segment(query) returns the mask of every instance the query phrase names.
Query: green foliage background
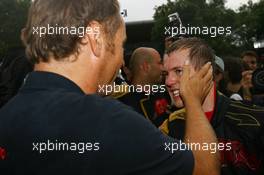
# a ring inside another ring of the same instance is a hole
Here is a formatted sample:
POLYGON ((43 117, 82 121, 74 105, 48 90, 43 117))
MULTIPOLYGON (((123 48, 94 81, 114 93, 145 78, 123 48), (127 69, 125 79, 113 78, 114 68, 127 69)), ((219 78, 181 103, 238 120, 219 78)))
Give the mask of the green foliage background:
MULTIPOLYGON (((178 12, 184 25, 189 24, 192 26, 221 26, 225 27, 232 26, 232 35, 228 36, 219 36, 215 38, 212 38, 208 36, 202 36, 214 49, 218 55, 239 55, 241 51, 253 48, 253 43, 255 40, 264 39, 264 0, 260 0, 257 4, 250 1, 245 5, 241 6, 238 11, 225 8, 225 0, 168 0, 167 3, 157 7, 154 16, 155 23, 152 32, 152 40, 163 43, 165 30, 164 28, 168 21, 167 16, 172 13, 178 12)), ((20 33, 26 22, 28 9, 30 5, 31 0, 1 0, 0 5, 0 59, 8 48, 22 46, 20 39, 20 33)))
POLYGON ((0 56, 2 57, 8 48, 21 46, 22 44, 20 40, 20 33, 26 22, 28 10, 31 0, 1 0, 0 3, 0 52, 0 56))
POLYGON ((177 11, 182 21, 184 26, 190 25, 195 27, 198 26, 203 27, 201 26, 214 27, 212 26, 232 27, 232 34, 228 36, 222 35, 218 35, 217 37, 213 38, 209 36, 202 35, 198 36, 206 40, 215 51, 217 55, 224 56, 228 55, 239 56, 242 51, 248 49, 253 49, 253 42, 260 39, 264 39, 264 0, 260 0, 257 4, 250 1, 245 5, 241 6, 237 11, 232 10, 225 7, 225 0, 173 0, 168 0, 167 3, 157 7, 154 16, 155 23, 152 32, 152 37, 153 41, 164 41, 165 35, 164 37, 165 27, 168 22, 168 15, 177 11))

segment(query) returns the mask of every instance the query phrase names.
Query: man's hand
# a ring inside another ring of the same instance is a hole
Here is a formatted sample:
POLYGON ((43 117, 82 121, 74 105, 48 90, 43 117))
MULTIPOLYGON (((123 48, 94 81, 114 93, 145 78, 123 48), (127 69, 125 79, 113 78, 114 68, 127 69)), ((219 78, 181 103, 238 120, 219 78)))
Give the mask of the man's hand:
POLYGON ((202 67, 194 76, 190 77, 190 66, 188 62, 185 62, 185 64, 183 70, 183 74, 181 78, 180 90, 180 94, 184 101, 185 102, 189 100, 190 101, 198 101, 201 105, 208 94, 213 85, 213 72, 212 67, 210 62, 209 62, 202 67))
POLYGON ((251 70, 246 71, 242 72, 242 79, 241 83, 243 88, 249 89, 249 88, 253 87, 252 82, 252 77, 253 71, 251 70))
POLYGON ((251 70, 246 71, 242 72, 242 77, 241 84, 243 88, 243 99, 246 100, 251 101, 252 99, 252 95, 250 91, 251 90, 249 89, 253 87, 252 82, 252 77, 253 71, 251 70))
MULTIPOLYGON (((183 74, 181 78, 180 92, 183 99, 186 110, 186 123, 185 142, 197 144, 197 143, 202 144, 207 143, 208 145, 212 143, 217 143, 217 139, 212 127, 208 121, 202 109, 202 104, 205 98, 208 94, 213 85, 213 73, 211 63, 208 63, 201 68, 194 76, 190 77, 190 67, 187 62, 184 67, 183 74)), ((220 175, 220 168, 219 153, 217 152, 213 154, 208 150, 195 150, 194 148, 193 152, 195 163, 193 175, 220 175)))

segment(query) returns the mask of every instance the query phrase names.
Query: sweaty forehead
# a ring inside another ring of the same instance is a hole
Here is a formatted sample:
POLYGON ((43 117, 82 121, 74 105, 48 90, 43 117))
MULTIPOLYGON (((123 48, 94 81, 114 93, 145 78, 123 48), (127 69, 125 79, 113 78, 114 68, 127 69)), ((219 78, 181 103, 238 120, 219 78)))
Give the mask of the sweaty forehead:
POLYGON ((176 51, 172 52, 168 55, 167 55, 165 60, 164 61, 164 65, 165 69, 169 70, 172 69, 176 67, 183 67, 186 60, 189 60, 189 50, 187 49, 183 49, 176 51))

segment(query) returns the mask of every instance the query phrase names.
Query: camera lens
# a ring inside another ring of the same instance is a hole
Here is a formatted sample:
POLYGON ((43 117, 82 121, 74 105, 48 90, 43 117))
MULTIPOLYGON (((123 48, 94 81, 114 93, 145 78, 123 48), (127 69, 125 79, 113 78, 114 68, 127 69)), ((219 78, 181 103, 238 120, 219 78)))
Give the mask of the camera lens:
POLYGON ((259 68, 261 69, 256 69, 258 70, 254 71, 252 79, 253 84, 255 89, 262 92, 263 94, 264 90, 264 70, 263 68, 259 68))

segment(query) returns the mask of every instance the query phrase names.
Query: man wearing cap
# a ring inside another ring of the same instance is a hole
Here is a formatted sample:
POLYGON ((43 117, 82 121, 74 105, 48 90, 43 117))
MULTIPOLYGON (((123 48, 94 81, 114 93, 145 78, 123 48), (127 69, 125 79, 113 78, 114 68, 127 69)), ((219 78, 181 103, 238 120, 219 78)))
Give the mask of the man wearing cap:
POLYGON ((217 56, 215 56, 215 70, 214 74, 215 78, 215 82, 218 89, 219 88, 221 80, 225 79, 224 78, 224 74, 225 68, 224 61, 222 60, 223 59, 217 56))

